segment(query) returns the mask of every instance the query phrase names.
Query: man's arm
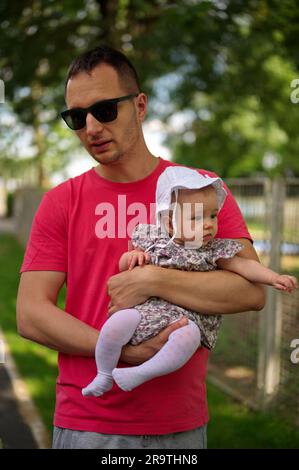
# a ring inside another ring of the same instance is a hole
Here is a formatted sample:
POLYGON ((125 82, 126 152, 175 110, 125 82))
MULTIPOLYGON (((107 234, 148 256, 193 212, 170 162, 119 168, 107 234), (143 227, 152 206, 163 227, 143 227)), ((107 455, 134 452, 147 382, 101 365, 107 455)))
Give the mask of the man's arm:
MULTIPOLYGON (((265 292, 263 286, 251 283, 237 274, 222 270, 206 272, 189 272, 149 265, 135 268, 130 272, 121 273, 111 277, 108 283, 108 292, 111 297, 111 302, 109 310, 109 315, 121 308, 127 308, 142 302, 151 296, 157 296, 188 309, 209 314, 225 314, 241 312, 252 310, 260 310, 264 307, 265 299, 265 292)), ((238 239, 245 247, 238 255, 248 259, 253 259, 258 261, 258 257, 250 241, 246 239, 238 239)))
MULTIPOLYGON (((166 299, 190 309, 201 312, 215 314, 215 313, 228 314, 248 311, 253 310, 260 310, 264 307, 265 299, 265 294, 264 287, 259 284, 252 283, 237 274, 222 270, 199 273, 180 271, 181 276, 176 280, 170 269, 169 279, 166 281, 166 276, 162 275, 157 288, 161 293, 166 291, 166 299), (168 291, 166 287, 166 282, 170 289, 168 296, 168 291)), ((258 257, 250 241, 246 239, 238 239, 244 245, 244 249, 237 255, 249 259, 254 259, 258 261, 258 257)))
POLYGON ((23 273, 21 276, 17 300, 17 323, 19 334, 28 339, 64 353, 77 355, 88 356, 94 355, 94 351, 99 332, 57 307, 56 304, 59 292, 65 281, 65 273, 50 271, 34 271, 23 273))
MULTIPOLYGON (((20 282, 17 301, 17 323, 18 331, 21 336, 50 348, 67 354, 94 357, 99 331, 77 319, 56 306, 59 292, 65 281, 65 274, 61 272, 45 271, 33 271, 22 273, 20 282)), ((172 324, 155 337, 137 346, 128 345, 123 347, 121 359, 129 364, 136 365, 140 364, 152 357, 163 345, 167 340, 169 335, 176 329, 188 323, 187 318, 172 324)))

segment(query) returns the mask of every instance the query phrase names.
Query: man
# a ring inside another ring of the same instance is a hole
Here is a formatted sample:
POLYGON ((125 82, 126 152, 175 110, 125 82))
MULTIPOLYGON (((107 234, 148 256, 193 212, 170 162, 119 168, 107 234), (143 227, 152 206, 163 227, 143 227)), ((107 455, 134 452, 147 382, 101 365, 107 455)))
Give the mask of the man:
MULTIPOLYGON (((144 223, 150 223, 157 179, 167 166, 173 164, 151 154, 145 143, 142 128, 147 106, 146 96, 140 90, 135 69, 122 53, 106 47, 99 47, 84 54, 73 62, 66 79, 66 101, 68 110, 62 114, 66 122, 76 133, 84 147, 98 163, 97 167, 52 189, 44 197, 35 218, 23 264, 17 304, 18 329, 22 336, 59 351, 59 368, 53 442, 53 448, 206 448, 206 424, 208 420, 205 386, 205 376, 208 351, 201 347, 183 368, 173 373, 150 381, 130 392, 124 392, 115 385, 111 391, 102 397, 83 397, 81 391, 95 375, 94 351, 99 332, 107 317, 121 308, 131 307, 144 301, 151 296, 158 296, 189 309, 210 314, 220 313, 224 314, 261 309, 264 303, 264 293, 261 286, 252 284, 235 274, 223 271, 196 273, 171 270, 149 265, 118 273, 118 262, 121 255, 128 247, 128 241, 136 222, 136 212, 140 212, 144 223), (67 286, 66 310, 56 307, 57 295, 65 282, 67 286)), ((219 237, 240 239, 244 245, 241 256, 257 259, 250 237, 236 203, 229 193, 219 218, 219 237)), ((122 351, 120 366, 140 364, 154 355, 163 345, 172 331, 186 324, 187 320, 183 319, 171 325, 155 337, 138 346, 126 345, 122 351)))

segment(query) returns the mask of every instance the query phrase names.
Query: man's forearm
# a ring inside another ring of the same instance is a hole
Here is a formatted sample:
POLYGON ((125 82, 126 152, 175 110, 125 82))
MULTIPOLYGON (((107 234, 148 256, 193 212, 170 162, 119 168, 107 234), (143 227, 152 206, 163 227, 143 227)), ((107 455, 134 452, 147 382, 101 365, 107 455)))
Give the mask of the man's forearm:
POLYGON ((170 302, 195 311, 210 314, 227 314, 262 309, 264 305, 264 288, 260 285, 251 283, 240 276, 234 273, 221 270, 206 272, 189 272, 155 267, 157 270, 152 282, 152 296, 161 297, 170 302))
MULTIPOLYGON (((88 357, 94 357, 97 340, 100 332, 65 312, 49 302, 38 305, 38 309, 35 313, 31 308, 30 316, 30 321, 27 320, 25 326, 19 315, 18 328, 21 336, 55 350, 70 355, 78 355, 88 357)), ((163 345, 167 341, 168 335, 177 328, 186 324, 183 320, 170 325, 170 326, 155 337, 138 345, 134 346, 129 344, 123 346, 121 354, 120 360, 131 365, 138 365, 150 359, 163 345)))
POLYGON ((23 307, 19 309, 18 320, 18 329, 21 336, 41 344, 55 350, 68 354, 86 356, 94 356, 95 348, 99 332, 95 329, 84 323, 60 309, 48 301, 44 301, 35 305, 23 307))

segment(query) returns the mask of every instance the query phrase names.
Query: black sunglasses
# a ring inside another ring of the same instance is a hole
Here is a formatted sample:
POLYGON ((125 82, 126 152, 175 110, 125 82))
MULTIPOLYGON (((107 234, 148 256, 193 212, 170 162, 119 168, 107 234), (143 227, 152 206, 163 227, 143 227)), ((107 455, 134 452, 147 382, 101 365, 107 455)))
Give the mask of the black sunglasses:
POLYGON ((117 117, 118 113, 118 108, 117 106, 119 102, 131 99, 138 96, 139 92, 134 94, 131 94, 117 98, 99 101, 95 103, 89 107, 85 108, 73 108, 62 112, 61 116, 68 126, 70 128, 73 130, 80 130, 86 126, 86 117, 88 113, 92 114, 94 118, 103 123, 114 121, 117 117))

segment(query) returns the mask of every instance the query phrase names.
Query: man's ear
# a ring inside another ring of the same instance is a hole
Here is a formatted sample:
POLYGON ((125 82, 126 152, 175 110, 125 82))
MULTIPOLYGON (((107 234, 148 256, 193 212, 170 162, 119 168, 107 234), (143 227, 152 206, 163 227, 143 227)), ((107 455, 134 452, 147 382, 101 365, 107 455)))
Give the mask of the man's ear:
POLYGON ((137 104, 136 102, 137 108, 137 112, 141 122, 143 122, 146 116, 147 112, 147 97, 144 93, 140 93, 138 97, 137 98, 137 104))

